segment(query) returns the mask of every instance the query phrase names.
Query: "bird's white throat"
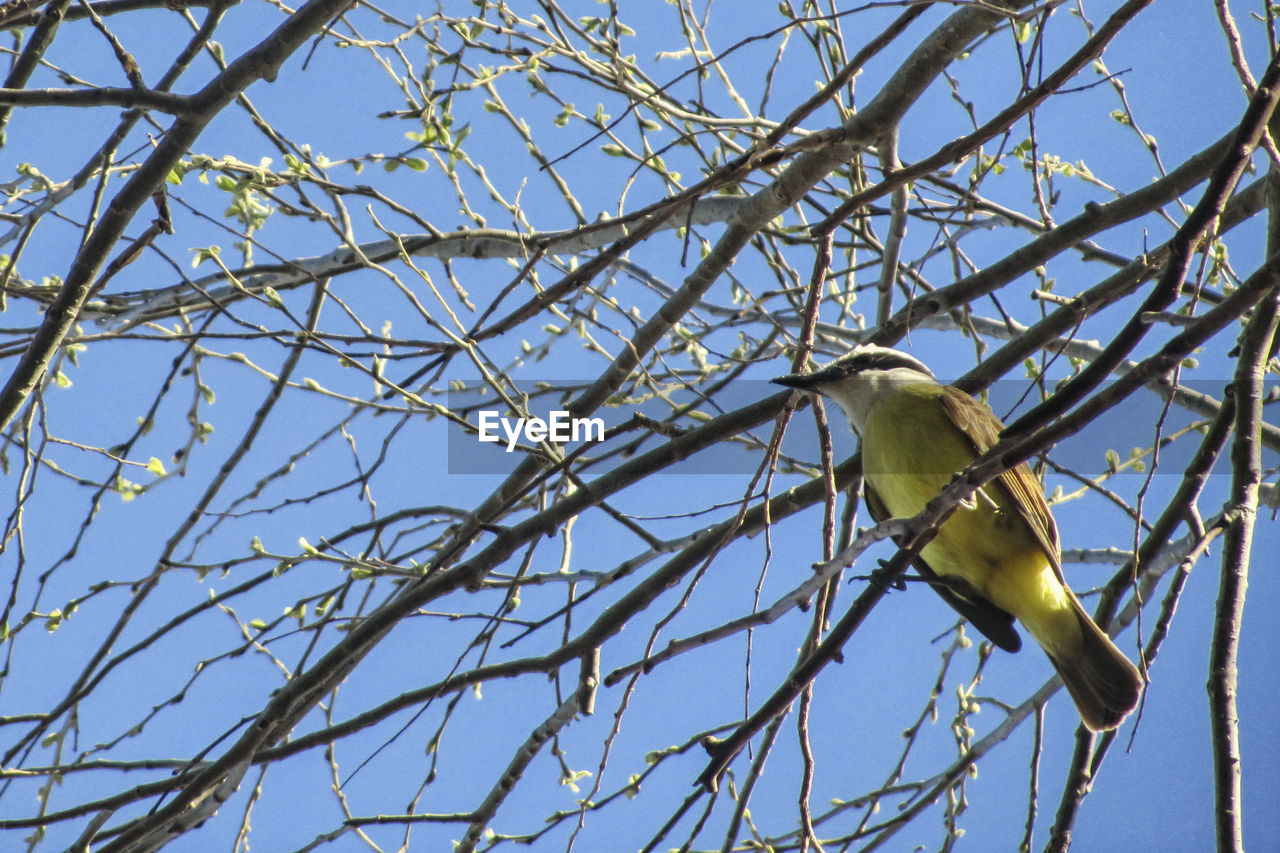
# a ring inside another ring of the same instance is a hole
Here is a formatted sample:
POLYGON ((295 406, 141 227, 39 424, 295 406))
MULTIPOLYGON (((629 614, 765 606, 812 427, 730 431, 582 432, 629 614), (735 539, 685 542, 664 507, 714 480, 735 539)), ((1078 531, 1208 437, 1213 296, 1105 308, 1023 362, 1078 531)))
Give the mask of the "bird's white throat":
POLYGON ((936 384, 934 380, 918 371, 903 367, 896 367, 888 370, 869 370, 857 373, 840 380, 821 387, 821 392, 839 405, 856 431, 861 435, 871 412, 888 396, 907 384, 929 383, 936 384))

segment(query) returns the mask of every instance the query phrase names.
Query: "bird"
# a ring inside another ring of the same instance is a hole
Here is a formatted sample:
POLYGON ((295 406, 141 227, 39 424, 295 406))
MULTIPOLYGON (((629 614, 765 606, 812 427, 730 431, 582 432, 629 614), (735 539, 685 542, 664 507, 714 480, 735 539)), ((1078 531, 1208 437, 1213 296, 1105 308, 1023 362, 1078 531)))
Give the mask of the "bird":
MULTIPOLYGON (((960 504, 912 563, 939 595, 996 646, 1013 653, 1021 649, 1021 638, 1013 623, 1015 618, 1043 649, 1074 702, 1084 725, 1094 733, 1116 729, 1137 704, 1144 683, 1140 672, 1087 613, 1062 575, 1059 533, 1038 480, 1025 461, 988 482, 960 504)), ((962 470, 998 441, 1004 426, 987 405, 954 386, 940 384, 922 362, 905 352, 864 343, 822 368, 775 378, 773 383, 829 398, 841 408, 860 439, 865 504, 874 520, 914 517, 962 470)))

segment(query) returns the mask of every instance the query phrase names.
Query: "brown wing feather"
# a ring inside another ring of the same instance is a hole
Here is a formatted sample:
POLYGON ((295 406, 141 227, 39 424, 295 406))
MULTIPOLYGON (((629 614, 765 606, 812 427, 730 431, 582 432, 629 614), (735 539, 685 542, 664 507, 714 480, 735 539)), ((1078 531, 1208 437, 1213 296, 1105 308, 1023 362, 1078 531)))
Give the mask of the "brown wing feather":
MULTIPOLYGON (((996 481, 1009 493, 1020 514, 1048 557, 1060 582, 1066 585, 1061 568, 1059 534, 1040 485, 1027 463, 1022 463, 1002 473, 996 481)), ((946 386, 941 401, 945 412, 960 429, 972 440, 976 454, 984 453, 998 442, 1003 425, 986 404, 951 386, 946 386)))
MULTIPOLYGON (((1013 616, 995 605, 957 578, 941 578, 922 556, 917 555, 913 562, 914 568, 945 601, 980 632, 999 648, 1009 652, 1017 652, 1021 647, 1021 638, 1013 625, 1013 616)), ((890 518, 890 514, 870 484, 864 481, 864 493, 866 506, 871 517, 878 523, 890 518)))

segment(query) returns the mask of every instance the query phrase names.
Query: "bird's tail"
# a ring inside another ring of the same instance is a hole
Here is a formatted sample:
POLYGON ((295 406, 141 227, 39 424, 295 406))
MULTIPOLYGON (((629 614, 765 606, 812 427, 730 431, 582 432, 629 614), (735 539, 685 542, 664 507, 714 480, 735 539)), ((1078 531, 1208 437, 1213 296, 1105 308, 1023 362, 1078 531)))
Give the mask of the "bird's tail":
POLYGON ((1077 652, 1049 656, 1075 704, 1085 725, 1093 732, 1115 729, 1136 705, 1143 685, 1143 680, 1138 670, 1091 618, 1072 594, 1071 599, 1079 622, 1081 642, 1077 652))

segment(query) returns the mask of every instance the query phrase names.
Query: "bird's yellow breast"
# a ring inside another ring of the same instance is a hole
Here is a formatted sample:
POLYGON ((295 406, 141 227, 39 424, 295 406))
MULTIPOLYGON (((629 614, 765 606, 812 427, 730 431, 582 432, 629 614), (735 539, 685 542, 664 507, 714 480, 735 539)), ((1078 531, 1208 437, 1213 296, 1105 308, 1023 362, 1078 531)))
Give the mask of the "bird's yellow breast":
MULTIPOLYGON (((937 574, 959 577, 988 599, 1026 624, 1033 634, 1052 633, 1055 623, 1073 618, 1066 594, 1043 548, 1018 511, 1010 493, 994 480, 956 509, 921 554, 937 574)), ((911 517, 921 511, 976 456, 972 443, 951 420, 941 403, 942 387, 924 382, 902 386, 882 400, 868 416, 863 435, 864 476, 893 517, 911 517)))

